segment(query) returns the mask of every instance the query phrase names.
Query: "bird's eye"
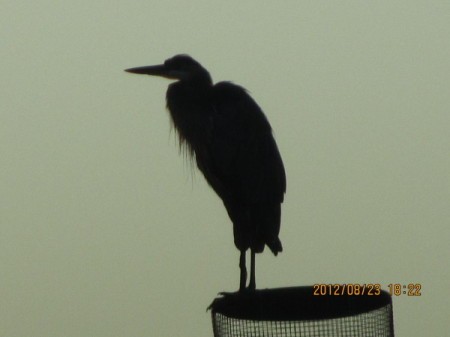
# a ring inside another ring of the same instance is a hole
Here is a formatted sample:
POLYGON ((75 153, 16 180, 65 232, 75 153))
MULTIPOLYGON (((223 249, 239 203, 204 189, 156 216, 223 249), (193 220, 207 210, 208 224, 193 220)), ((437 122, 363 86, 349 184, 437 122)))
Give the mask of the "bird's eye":
POLYGON ((183 66, 183 65, 178 62, 175 61, 177 60, 168 60, 164 62, 165 67, 174 70, 182 70, 183 66))

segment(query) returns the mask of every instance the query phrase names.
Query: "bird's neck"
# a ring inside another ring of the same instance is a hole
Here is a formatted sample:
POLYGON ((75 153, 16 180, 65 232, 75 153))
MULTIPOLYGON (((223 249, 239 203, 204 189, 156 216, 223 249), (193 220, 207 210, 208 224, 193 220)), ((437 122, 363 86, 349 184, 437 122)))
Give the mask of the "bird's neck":
POLYGON ((203 82, 199 84, 191 82, 180 82, 170 84, 167 94, 167 107, 171 116, 173 124, 180 137, 180 143, 186 145, 190 149, 195 151, 199 143, 201 143, 208 129, 209 117, 208 117, 211 112, 211 95, 212 85, 203 82))
POLYGON ((185 104, 189 102, 194 103, 197 101, 198 103, 206 101, 209 96, 212 86, 211 82, 201 81, 180 81, 171 84, 168 89, 167 93, 167 97, 168 101, 178 102, 185 104))

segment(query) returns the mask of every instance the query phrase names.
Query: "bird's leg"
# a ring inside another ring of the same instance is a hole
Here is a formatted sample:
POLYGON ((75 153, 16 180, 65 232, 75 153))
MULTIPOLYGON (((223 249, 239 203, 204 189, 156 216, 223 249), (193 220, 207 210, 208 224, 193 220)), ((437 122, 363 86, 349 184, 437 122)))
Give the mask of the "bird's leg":
POLYGON ((248 289, 250 290, 254 290, 256 289, 255 264, 255 253, 253 249, 251 251, 251 269, 250 280, 248 289))
POLYGON ((246 263, 246 252, 245 250, 241 250, 240 253, 240 261, 239 265, 240 269, 240 285, 239 290, 240 292, 245 290, 247 276, 246 263))

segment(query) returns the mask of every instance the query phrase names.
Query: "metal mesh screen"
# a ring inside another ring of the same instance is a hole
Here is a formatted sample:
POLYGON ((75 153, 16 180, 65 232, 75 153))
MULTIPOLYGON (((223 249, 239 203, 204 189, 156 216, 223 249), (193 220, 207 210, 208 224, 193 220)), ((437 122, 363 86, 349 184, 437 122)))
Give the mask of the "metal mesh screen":
POLYGON ((313 287, 298 287, 292 288, 277 289, 258 291, 255 295, 247 294, 230 294, 215 300, 211 306, 212 310, 214 337, 246 337, 275 336, 279 337, 304 336, 316 337, 321 336, 371 336, 378 336, 382 337, 394 336, 393 326, 392 303, 389 294, 383 291, 377 296, 325 296, 318 298, 312 295, 313 287))

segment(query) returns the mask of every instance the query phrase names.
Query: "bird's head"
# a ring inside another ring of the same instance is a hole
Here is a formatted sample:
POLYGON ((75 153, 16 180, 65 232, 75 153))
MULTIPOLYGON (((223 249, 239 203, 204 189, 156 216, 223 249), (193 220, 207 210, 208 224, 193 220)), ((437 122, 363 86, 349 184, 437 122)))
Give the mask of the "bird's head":
POLYGON ((163 64, 157 65, 139 67, 127 69, 124 71, 137 74, 142 74, 165 77, 169 79, 173 79, 181 81, 207 81, 211 84, 211 78, 206 69, 201 66, 198 62, 188 55, 184 54, 180 54, 166 60, 163 64))

